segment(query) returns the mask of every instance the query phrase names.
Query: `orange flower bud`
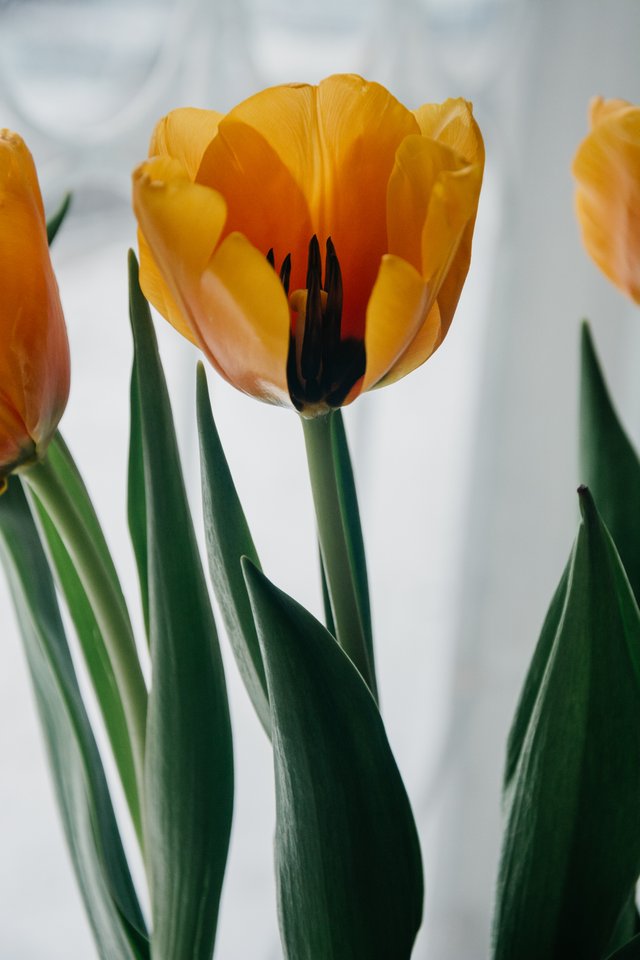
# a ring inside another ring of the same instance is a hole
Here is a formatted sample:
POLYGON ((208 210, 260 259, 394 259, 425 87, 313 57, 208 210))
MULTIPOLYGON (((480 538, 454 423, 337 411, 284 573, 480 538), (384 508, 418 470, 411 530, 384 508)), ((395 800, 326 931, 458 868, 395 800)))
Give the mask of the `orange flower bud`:
POLYGON ((204 351, 215 368, 236 387, 263 400, 293 406, 309 417, 350 402, 364 390, 395 381, 426 361, 446 336, 467 274, 484 163, 483 139, 466 100, 452 100, 410 111, 381 86, 352 75, 338 75, 313 86, 299 84, 274 87, 249 98, 224 116, 208 110, 178 109, 160 121, 151 139, 150 156, 133 174, 133 203, 139 226, 142 290, 163 316, 204 351))
POLYGON ((41 458, 65 408, 69 390, 69 347, 58 291, 49 256, 44 211, 33 159, 22 139, 8 130, 0 130, 0 487, 6 487, 6 479, 11 472, 41 458))
POLYGON ((621 100, 604 100, 600 97, 593 100, 590 106, 591 131, 579 147, 573 165, 573 172, 577 180, 576 207, 584 243, 589 254, 609 279, 636 302, 640 304, 640 108, 621 100))

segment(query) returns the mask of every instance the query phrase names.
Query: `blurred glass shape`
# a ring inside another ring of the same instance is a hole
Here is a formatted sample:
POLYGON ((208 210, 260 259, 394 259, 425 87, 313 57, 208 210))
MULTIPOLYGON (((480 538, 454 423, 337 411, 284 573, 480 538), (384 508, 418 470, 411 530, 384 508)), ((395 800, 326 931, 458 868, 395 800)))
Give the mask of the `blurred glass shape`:
POLYGON ((22 0, 4 0, 0 5, 0 73, 1 95, 19 123, 57 142, 78 145, 100 144, 124 134, 142 120, 158 101, 174 77, 197 0, 22 0))
POLYGON ((442 80, 453 85, 453 90, 475 90, 474 96, 501 71, 504 59, 509 54, 511 47, 509 41, 520 22, 520 17, 527 4, 527 0, 414 0, 422 22, 421 30, 428 39, 430 52, 437 56, 438 68, 442 80))
POLYGON ((374 51, 384 18, 385 0, 323 0, 322 4, 314 0, 299 0, 294 5, 287 0, 244 0, 249 28, 249 52, 260 83, 278 83, 294 81, 317 82, 327 75, 337 72, 356 72, 369 75, 375 60, 374 51))

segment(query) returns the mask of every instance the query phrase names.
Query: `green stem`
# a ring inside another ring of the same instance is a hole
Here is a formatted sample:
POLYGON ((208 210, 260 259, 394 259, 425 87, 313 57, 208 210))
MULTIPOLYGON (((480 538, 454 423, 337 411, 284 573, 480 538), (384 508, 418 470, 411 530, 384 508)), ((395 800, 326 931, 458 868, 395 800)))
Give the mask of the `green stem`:
POLYGON ((121 696, 130 738, 138 788, 138 796, 142 797, 147 698, 147 691, 137 653, 134 635, 122 593, 114 583, 91 533, 83 521, 73 498, 49 460, 45 459, 22 475, 44 508, 54 524, 72 560, 92 608, 107 649, 121 696))
POLYGON ((310 419, 301 418, 303 428, 310 479, 315 508, 321 554, 336 632, 336 638, 360 672, 375 697, 377 693, 374 673, 368 652, 366 638, 358 602, 354 574, 350 562, 347 537, 340 499, 332 438, 331 414, 310 419))

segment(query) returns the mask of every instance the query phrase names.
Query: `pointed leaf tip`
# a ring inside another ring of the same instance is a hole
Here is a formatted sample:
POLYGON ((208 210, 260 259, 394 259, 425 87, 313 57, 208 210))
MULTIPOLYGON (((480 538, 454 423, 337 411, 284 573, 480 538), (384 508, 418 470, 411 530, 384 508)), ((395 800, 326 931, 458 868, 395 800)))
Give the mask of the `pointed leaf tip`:
POLYGON ((615 948, 620 918, 628 906, 640 869, 640 843, 635 826, 640 795, 640 614, 618 554, 589 490, 582 486, 579 496, 583 519, 568 568, 554 597, 523 692, 509 744, 506 802, 507 820, 498 888, 493 960, 539 960, 562 960, 570 956, 598 960, 615 948))
POLYGON ((227 634, 243 681, 265 732, 270 736, 270 713, 265 672, 251 604, 240 562, 241 556, 250 557, 255 566, 259 568, 259 559, 241 503, 237 493, 212 412, 205 368, 200 364, 197 377, 197 416, 200 453, 203 512, 210 579, 223 616, 227 634))
POLYGON ((280 924, 286 960, 408 960, 421 919, 423 883, 419 843, 408 799, 390 748, 379 711, 365 681, 336 641, 312 615, 273 584, 247 557, 242 559, 242 569, 254 612, 266 670, 272 716, 277 809, 276 856, 280 924))
POLYGON ((601 517, 615 543, 637 598, 640 598, 640 461, 636 451, 621 423, 610 396, 588 324, 583 323, 581 334, 580 442, 580 478, 591 490, 601 517))
POLYGON ((225 871, 233 804, 233 760, 230 722, 223 667, 214 620, 184 484, 170 402, 148 305, 139 287, 137 259, 129 253, 131 318, 134 335, 134 364, 139 422, 140 485, 144 484, 144 515, 147 558, 143 572, 149 584, 149 630, 152 678, 147 729, 145 822, 153 917, 152 950, 153 957, 188 957, 192 960, 210 960, 213 953, 221 891, 225 871))

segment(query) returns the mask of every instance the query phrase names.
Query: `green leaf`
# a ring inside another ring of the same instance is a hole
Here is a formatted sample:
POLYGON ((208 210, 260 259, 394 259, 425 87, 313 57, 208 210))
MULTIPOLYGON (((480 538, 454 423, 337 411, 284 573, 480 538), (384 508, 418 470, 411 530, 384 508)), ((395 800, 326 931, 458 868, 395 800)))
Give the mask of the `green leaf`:
MULTIPOLYGON (((98 623, 75 566, 52 520, 35 493, 31 493, 44 542, 76 630, 87 668, 99 705, 138 838, 142 838, 141 812, 137 786, 134 758, 123 705, 110 658, 98 623)), ((48 450, 48 459, 72 494, 85 526, 90 530, 93 542, 97 545, 104 564, 117 590, 118 598, 126 612, 126 606, 114 565, 84 483, 60 434, 56 434, 48 450)))
POLYGON ((341 409, 336 409, 331 418, 331 435, 340 505, 351 570, 355 588, 359 612, 365 638, 371 671, 375 676, 375 663, 371 614, 365 551, 354 476, 341 409))
POLYGON ((152 956, 156 959, 210 960, 213 951, 220 897, 227 856, 233 804, 233 763, 230 722, 223 669, 213 616, 186 497, 170 405, 149 309, 139 287, 137 262, 131 253, 129 264, 131 318, 135 345, 135 365, 145 483, 147 568, 148 612, 152 675, 146 745, 145 834, 153 913, 152 956))
POLYGON ((102 529, 85 484, 69 450, 60 432, 57 432, 47 449, 47 459, 72 499, 81 522, 90 535, 111 584, 123 617, 126 621, 133 637, 133 632, 123 592, 115 566, 102 529))
POLYGON ((587 323, 582 327, 582 355, 580 417, 580 460, 581 480, 591 490, 603 520, 616 544, 637 600, 640 600, 640 461, 619 420, 609 395, 587 323))
POLYGON ((507 757, 504 778, 504 790, 508 789, 515 774, 530 723, 532 714, 537 700, 565 606, 571 559, 565 569, 550 605, 532 661, 527 674, 507 743, 507 757))
POLYGON ((49 246, 51 245, 65 219, 70 207, 72 197, 71 193, 67 193, 64 197, 59 207, 53 215, 47 221, 46 227, 49 246))
POLYGON ((626 906, 619 919, 610 942, 606 951, 606 956, 609 956, 610 950, 627 944, 634 936, 640 932, 639 916, 635 901, 636 890, 634 885, 626 906))
POLYGON ((148 561, 146 528, 147 520, 142 428, 137 372, 135 366, 132 371, 130 395, 130 430, 128 472, 128 493, 127 506, 129 530, 137 566, 146 635, 149 635, 148 561))
POLYGON ((328 631, 335 637, 336 633, 336 629, 334 621, 326 574, 320 544, 319 547, 319 558, 321 581, 322 598, 325 624, 328 631))
POLYGON ((286 960, 408 960, 421 919, 423 888, 419 843, 407 795, 390 748, 380 714, 371 693, 354 665, 326 629, 298 604, 273 586, 248 559, 242 560, 265 663, 272 716, 277 809, 276 852, 280 925, 286 960))
POLYGON ((640 933, 623 946, 608 957, 608 960, 640 960, 640 933))
POLYGON ((101 956, 106 960, 145 960, 149 955, 146 931, 122 846, 100 757, 81 696, 58 608, 52 578, 20 482, 14 478, 0 501, 0 546, 19 621, 52 771, 56 793, 77 879, 101 956))
MULTIPOLYGON (((500 870, 494 936, 494 960, 563 960, 574 956, 584 960, 597 960, 620 944, 610 942, 628 904, 640 869, 640 831, 636 830, 640 800, 640 613, 617 552, 586 488, 580 488, 583 517, 564 586, 557 593, 543 633, 540 662, 545 664, 535 698, 528 697, 528 726, 514 737, 522 742, 506 799, 508 815, 500 870), (557 626, 548 651, 553 624, 557 626)), ((522 705, 517 722, 521 727, 526 721, 522 705)))
POLYGON ((240 564, 241 556, 248 556, 258 568, 260 563, 242 507, 226 459, 212 414, 205 370, 199 363, 197 375, 197 400, 204 521, 210 576, 241 676, 259 718, 268 736, 271 736, 271 721, 264 667, 250 603, 240 564))

